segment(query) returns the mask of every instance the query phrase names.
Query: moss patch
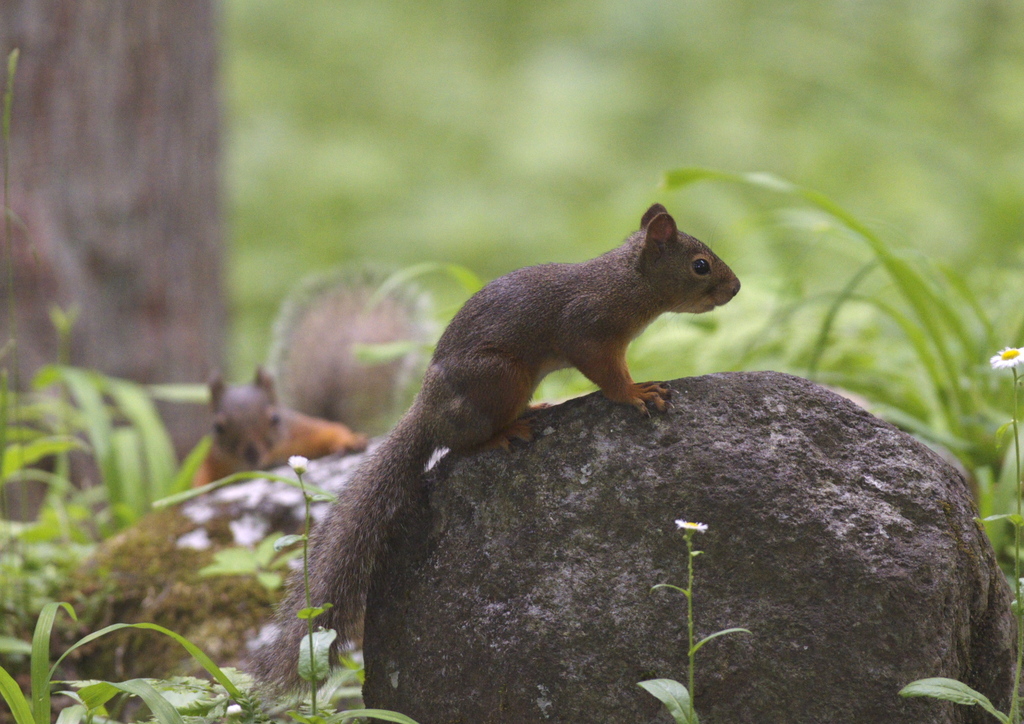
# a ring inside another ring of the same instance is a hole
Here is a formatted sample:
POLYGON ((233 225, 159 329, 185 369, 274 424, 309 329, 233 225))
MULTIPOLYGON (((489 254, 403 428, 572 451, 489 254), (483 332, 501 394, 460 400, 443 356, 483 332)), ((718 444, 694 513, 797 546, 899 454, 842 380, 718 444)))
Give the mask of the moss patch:
MULTIPOLYGON (((178 545, 179 538, 199 527, 176 510, 164 510, 150 514, 132 528, 105 542, 91 559, 70 579, 65 599, 73 603, 79 615, 80 623, 62 630, 65 646, 86 634, 113 623, 156 623, 188 638, 222 666, 234 664, 245 655, 244 643, 270 614, 276 597, 250 576, 201 577, 198 572, 212 560, 214 551, 233 543, 225 520, 205 526, 211 545, 204 551, 178 545)), ((121 680, 132 677, 159 676, 199 672, 197 665, 178 643, 154 631, 117 631, 73 652, 68 661, 76 677, 121 680)))

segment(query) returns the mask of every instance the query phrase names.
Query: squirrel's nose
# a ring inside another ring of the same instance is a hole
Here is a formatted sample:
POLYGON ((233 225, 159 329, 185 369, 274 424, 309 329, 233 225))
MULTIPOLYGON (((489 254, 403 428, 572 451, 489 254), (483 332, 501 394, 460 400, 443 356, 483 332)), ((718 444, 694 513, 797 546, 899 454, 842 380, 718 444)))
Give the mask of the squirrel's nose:
POLYGON ((257 467, 260 460, 260 453, 255 444, 250 443, 245 446, 243 453, 243 457, 247 464, 253 467, 257 467))

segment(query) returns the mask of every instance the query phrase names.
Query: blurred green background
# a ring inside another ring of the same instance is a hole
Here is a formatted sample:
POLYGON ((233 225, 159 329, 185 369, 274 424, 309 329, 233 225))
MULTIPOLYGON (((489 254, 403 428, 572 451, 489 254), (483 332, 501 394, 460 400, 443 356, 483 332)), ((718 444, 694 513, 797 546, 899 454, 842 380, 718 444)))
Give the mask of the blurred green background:
MULTIPOLYGON (((464 264, 486 279, 526 264, 584 259, 610 248, 632 231, 649 202, 665 202, 683 228, 710 243, 741 277, 745 289, 729 306, 704 318, 670 322, 677 335, 718 330, 696 349, 667 361, 665 376, 739 367, 801 369, 791 344, 762 345, 772 335, 793 335, 818 323, 821 307, 801 322, 786 305, 840 289, 871 254, 788 202, 730 185, 708 184, 671 192, 660 188, 663 171, 700 165, 730 171, 767 171, 826 193, 894 245, 949 264, 977 284, 984 304, 1004 303, 1024 265, 1024 3, 986 0, 847 0, 832 2, 737 0, 710 2, 575 0, 562 2, 318 0, 227 0, 224 5, 224 71, 230 288, 233 328, 227 363, 236 379, 247 379, 268 348, 270 322, 283 295, 307 272, 366 258, 400 267, 427 260, 464 264)), ((838 331, 868 344, 886 332, 851 311, 838 331)), ((830 363, 855 365, 859 347, 854 344, 830 363)), ((896 361, 901 351, 882 345, 872 353, 896 361)), ((885 280, 875 274, 873 292, 885 295, 885 280)))

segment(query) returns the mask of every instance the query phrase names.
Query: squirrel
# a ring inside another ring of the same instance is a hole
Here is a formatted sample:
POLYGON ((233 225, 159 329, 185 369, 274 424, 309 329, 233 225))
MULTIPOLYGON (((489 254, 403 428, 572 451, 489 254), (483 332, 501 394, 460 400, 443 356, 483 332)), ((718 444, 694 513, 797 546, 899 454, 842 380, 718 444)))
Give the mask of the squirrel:
POLYGON ((356 358, 357 345, 421 341, 427 312, 426 297, 407 287, 384 294, 378 292, 385 280, 381 272, 347 269, 306 279, 285 300, 274 326, 274 343, 269 356, 276 375, 259 366, 252 384, 227 386, 218 374, 209 383, 213 419, 211 448, 191 481, 195 488, 237 472, 283 465, 293 455, 315 458, 338 452, 360 452, 368 446, 367 432, 382 432, 388 417, 401 402, 416 362, 416 355, 402 348, 399 358, 378 364, 364 364, 356 358), (354 433, 349 424, 365 432, 354 433))
POLYGON ((354 432, 343 424, 310 416, 278 404, 273 380, 263 367, 258 367, 253 384, 227 386, 218 374, 209 383, 212 409, 214 414, 212 445, 193 478, 192 487, 199 487, 237 472, 267 468, 283 464, 293 455, 316 458, 337 452, 359 452, 365 450, 368 440, 366 435, 354 432))
MULTIPOLYGON (((366 594, 387 552, 388 542, 417 503, 425 469, 435 451, 444 448, 457 455, 495 447, 508 448, 512 440, 531 440, 530 419, 523 415, 541 378, 555 370, 573 366, 598 386, 607 399, 632 406, 644 414, 666 410, 670 389, 660 382, 633 383, 624 358, 627 347, 655 318, 666 312, 704 313, 733 299, 741 284, 730 268, 703 243, 677 229, 676 222, 661 204, 654 204, 643 215, 639 229, 614 250, 582 263, 540 265, 516 270, 489 283, 466 302, 441 335, 412 406, 376 450, 359 467, 310 539, 310 589, 313 605, 333 604, 317 622, 339 632, 332 654, 360 637, 366 594)), ((306 633, 306 623, 295 616, 306 602, 302 576, 295 576, 277 613, 275 639, 257 651, 253 666, 258 680, 273 691, 296 690, 303 685, 296 672, 300 640, 306 633)))

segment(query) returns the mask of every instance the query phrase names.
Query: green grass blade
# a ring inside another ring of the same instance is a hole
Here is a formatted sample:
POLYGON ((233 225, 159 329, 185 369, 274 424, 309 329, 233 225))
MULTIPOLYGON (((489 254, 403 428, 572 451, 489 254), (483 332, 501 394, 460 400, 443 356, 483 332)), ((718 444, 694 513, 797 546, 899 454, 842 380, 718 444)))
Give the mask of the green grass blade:
POLYGON ((7 703, 14 717, 16 724, 35 724, 32 709, 17 683, 4 668, 0 666, 0 692, 7 703))
POLYGON ((170 637, 179 643, 231 696, 236 698, 241 696, 241 692, 219 667, 200 649, 186 638, 160 625, 149 623, 139 623, 135 624, 113 624, 86 636, 81 639, 65 651, 50 670, 48 680, 64 657, 76 649, 92 641, 112 632, 128 628, 156 631, 170 637))
POLYGON ((480 277, 466 267, 454 264, 448 264, 433 262, 424 262, 396 271, 387 278, 374 293, 367 302, 367 308, 372 308, 393 292, 417 278, 440 272, 450 275, 454 279, 462 286, 467 295, 472 295, 484 285, 480 277))
MULTIPOLYGON (((7 469, 8 433, 10 429, 8 417, 8 381, 6 369, 0 369, 0 471, 7 469)), ((0 474, 0 514, 6 515, 6 500, 3 486, 6 481, 6 475, 0 474)))
POLYGON ((152 399, 168 402, 209 405, 210 399, 209 385, 200 383, 168 383, 166 384, 150 384, 145 388, 152 399))
POLYGON ((857 288, 860 284, 878 265, 877 260, 873 260, 863 266, 855 273, 839 293, 830 305, 823 320, 811 354, 811 358, 808 364, 808 376, 811 380, 815 379, 821 359, 824 354, 830 333, 841 308, 853 298, 857 288))
POLYGON ((176 460, 172 442, 164 424, 152 400, 144 387, 127 381, 107 378, 107 389, 117 406, 138 433, 144 455, 148 480, 146 503, 148 504, 150 497, 159 497, 168 492, 174 475, 176 460))
POLYGON ((183 718, 171 704, 155 689, 146 681, 142 679, 134 679, 123 682, 110 684, 116 688, 139 697, 147 704, 155 718, 163 724, 184 724, 183 718))
POLYGON ((148 509, 147 479, 144 470, 142 445, 140 437, 136 429, 131 427, 115 427, 111 433, 111 453, 117 473, 117 477, 121 482, 121 504, 130 514, 126 522, 131 524, 148 509))
POLYGON ((30 668, 32 707, 33 716, 36 722, 49 723, 51 713, 50 680, 54 669, 49 669, 50 643, 51 631, 58 611, 63 608, 73 620, 78 620, 73 607, 67 602, 50 602, 45 605, 38 617, 33 637, 30 668))
POLYGON ((102 476, 108 495, 108 502, 112 505, 123 502, 123 491, 112 449, 112 434, 113 426, 110 414, 103 400, 101 392, 101 381, 95 373, 71 367, 55 366, 47 366, 36 376, 36 385, 47 386, 54 382, 61 382, 66 385, 80 412, 84 427, 102 476))
POLYGON ((409 717, 402 714, 390 711, 377 709, 358 709, 356 710, 350 710, 340 713, 339 717, 339 721, 345 721, 349 719, 360 717, 365 717, 398 724, 419 724, 409 717))
MULTIPOLYGON (((246 471, 227 476, 204 486, 168 496, 153 502, 153 508, 161 508, 179 504, 186 501, 225 486, 243 480, 262 479, 284 483, 300 489, 301 487, 295 478, 290 478, 260 471, 246 471)), ((328 498, 333 501, 337 496, 306 481, 304 486, 307 493, 328 498)))
POLYGON ((212 435, 205 435, 189 453, 181 465, 166 493, 168 495, 175 495, 190 490, 195 475, 207 456, 212 445, 212 435))

